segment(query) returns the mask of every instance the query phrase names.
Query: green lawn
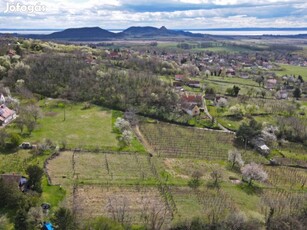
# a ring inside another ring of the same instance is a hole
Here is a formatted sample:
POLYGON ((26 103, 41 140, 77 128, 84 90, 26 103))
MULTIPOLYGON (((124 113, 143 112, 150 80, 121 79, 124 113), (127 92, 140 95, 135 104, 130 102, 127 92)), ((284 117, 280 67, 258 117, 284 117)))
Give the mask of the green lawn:
POLYGON ((67 142, 67 146, 73 148, 87 146, 91 148, 100 147, 117 147, 118 143, 116 138, 116 134, 112 132, 112 115, 111 111, 103 108, 94 106, 89 109, 83 110, 81 105, 70 105, 65 110, 65 121, 64 118, 64 109, 60 108, 49 108, 51 107, 44 108, 44 117, 38 121, 38 128, 26 140, 34 142, 38 142, 46 138, 58 143, 65 141, 67 142))
POLYGON ((281 71, 275 71, 277 75, 281 76, 286 75, 296 75, 296 78, 299 75, 301 75, 306 82, 307 80, 307 67, 295 66, 283 64, 280 64, 280 66, 284 69, 281 71))

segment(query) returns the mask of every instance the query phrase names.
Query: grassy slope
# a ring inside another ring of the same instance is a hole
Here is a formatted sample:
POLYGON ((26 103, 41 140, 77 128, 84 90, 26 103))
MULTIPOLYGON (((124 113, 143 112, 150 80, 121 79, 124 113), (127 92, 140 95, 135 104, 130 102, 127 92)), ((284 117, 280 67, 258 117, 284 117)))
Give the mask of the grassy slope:
POLYGON ((44 138, 47 138, 59 143, 64 140, 67 142, 68 147, 75 147, 84 146, 97 147, 101 146, 110 147, 117 147, 117 142, 116 135, 112 131, 112 120, 111 122, 112 115, 110 111, 97 107, 93 107, 89 109, 83 110, 81 105, 75 105, 66 107, 66 118, 64 122, 64 109, 54 108, 51 110, 45 110, 45 115, 39 122, 38 128, 34 131, 28 141, 38 142, 44 138))
MULTIPOLYGON (((119 113, 113 113, 109 110, 95 106, 86 110, 82 110, 82 104, 67 106, 66 111, 66 118, 63 122, 64 110, 56 107, 56 103, 51 102, 50 105, 43 107, 44 117, 38 120, 39 126, 30 136, 26 136, 22 141, 41 142, 45 137, 59 144, 64 140, 67 142, 67 147, 71 148, 84 147, 90 149, 101 148, 114 149, 118 149, 117 134, 113 132, 113 124, 116 118, 112 118, 122 115, 119 113)), ((25 170, 29 165, 36 164, 43 167, 44 162, 49 156, 48 152, 47 154, 36 156, 27 150, 19 150, 13 153, 0 154, 0 173, 13 173, 25 175, 25 170)), ((42 183, 43 188, 42 201, 49 203, 54 207, 65 197, 66 191, 58 186, 49 186, 46 177, 44 177, 42 183)), ((145 150, 141 143, 134 137, 131 145, 122 149, 126 151, 136 151, 144 153, 145 150)), ((66 167, 69 165, 68 161, 71 160, 71 156, 67 156, 66 160, 59 165, 62 170, 70 170, 66 167)), ((7 127, 8 131, 18 131, 13 124, 7 127)), ((70 188, 64 184, 65 190, 70 188)), ((67 179, 72 174, 65 176, 67 179)), ((55 184, 61 184, 55 180, 55 184)), ((72 179, 68 184, 71 185, 72 179)), ((60 178, 64 175, 61 173, 60 178)))
POLYGON ((307 67, 295 66, 283 64, 280 64, 280 66, 285 70, 279 71, 275 71, 279 76, 288 75, 293 75, 293 74, 297 76, 300 75, 303 77, 304 81, 307 81, 307 67))

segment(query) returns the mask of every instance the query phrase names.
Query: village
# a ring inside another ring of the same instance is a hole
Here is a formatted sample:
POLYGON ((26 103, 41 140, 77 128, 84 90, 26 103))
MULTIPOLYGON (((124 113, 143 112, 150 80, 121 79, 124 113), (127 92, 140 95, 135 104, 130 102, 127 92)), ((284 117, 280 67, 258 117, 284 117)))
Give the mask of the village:
MULTIPOLYGON (((82 230, 88 222, 92 227, 97 222, 137 228, 145 225, 149 229, 172 229, 176 225, 194 221, 194 217, 209 216, 215 214, 229 226, 232 212, 239 211, 246 214, 242 223, 253 225, 254 229, 262 229, 268 224, 265 210, 280 208, 284 204, 289 207, 288 197, 293 196, 301 203, 299 207, 303 209, 306 187, 306 102, 307 90, 306 59, 298 48, 281 55, 287 49, 294 48, 286 45, 274 50, 243 50, 228 53, 227 48, 233 47, 232 42, 217 42, 224 50, 220 52, 194 47, 186 49, 182 42, 164 43, 118 44, 70 44, 14 38, 1 39, 0 60, 0 151, 0 172, 1 194, 13 194, 2 201, 0 208, 12 210, 18 216, 0 215, 0 225, 17 226, 19 216, 27 218, 33 229, 52 229, 60 226, 61 214, 66 213, 82 230), (250 169, 256 169, 258 177, 246 177, 250 169), (16 203, 9 203, 18 198, 25 204, 22 208, 16 203), (114 214, 122 210, 126 213, 121 220, 114 214), (275 207, 268 200, 276 198, 275 207), (151 213, 155 213, 158 218, 152 218, 151 213), (149 227, 149 218, 153 227, 149 227)), ((282 214, 274 214, 272 219, 278 222, 282 214)), ((206 219, 206 224, 215 225, 214 220, 206 219)), ((294 215, 291 208, 287 209, 287 215, 294 215)))

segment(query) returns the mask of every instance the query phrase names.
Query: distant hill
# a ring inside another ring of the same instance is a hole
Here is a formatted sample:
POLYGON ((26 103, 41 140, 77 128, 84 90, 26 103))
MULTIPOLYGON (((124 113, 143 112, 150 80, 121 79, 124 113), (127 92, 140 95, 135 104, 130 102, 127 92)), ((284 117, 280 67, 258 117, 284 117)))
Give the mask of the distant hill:
POLYGON ((200 37, 198 38, 203 37, 205 36, 203 34, 199 34, 181 31, 174 30, 170 30, 163 26, 161 28, 151 27, 131 27, 127 29, 120 33, 118 33, 124 37, 131 37, 136 38, 140 37, 144 38, 151 37, 200 37))
POLYGON ((292 35, 215 35, 205 34, 186 32, 182 30, 172 30, 168 29, 164 26, 159 28, 148 26, 142 27, 138 27, 134 26, 126 29, 118 33, 114 33, 103 29, 99 27, 70 28, 62 31, 56 32, 49 34, 11 34, 12 36, 37 39, 48 40, 73 41, 105 41, 122 39, 126 40, 133 39, 176 39, 180 40, 183 38, 190 38, 194 39, 201 38, 199 39, 205 38, 211 40, 221 40, 219 39, 229 40, 247 38, 260 38, 265 39, 284 38, 301 39, 305 39, 307 36, 306 34, 292 35))
POLYGON ((149 27, 131 27, 119 33, 114 33, 107 30, 102 29, 98 27, 70 28, 65 30, 45 35, 32 34, 28 35, 18 34, 13 34, 19 37, 39 39, 54 40, 79 41, 89 41, 106 40, 127 39, 136 38, 149 39, 153 39, 161 37, 180 38, 178 37, 193 38, 201 38, 205 36, 202 34, 196 34, 188 32, 172 30, 167 29, 166 27, 162 26, 161 28, 149 27))
POLYGON ((100 28, 101 27, 85 27, 83 28, 71 28, 61 31, 45 35, 18 35, 21 37, 31 38, 42 39, 62 40, 75 41, 86 41, 107 40, 117 38, 118 36, 117 34, 100 28))

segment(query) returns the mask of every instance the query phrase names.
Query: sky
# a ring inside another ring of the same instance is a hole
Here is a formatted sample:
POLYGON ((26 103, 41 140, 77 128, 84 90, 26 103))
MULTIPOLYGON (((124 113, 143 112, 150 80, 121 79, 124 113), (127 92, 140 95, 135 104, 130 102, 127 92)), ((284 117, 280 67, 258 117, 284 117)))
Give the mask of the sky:
POLYGON ((224 28, 259 27, 274 27, 278 28, 287 27, 307 27, 307 0, 172 0, 168 1, 164 0, 158 0, 154 1, 148 0, 0 0, 0 28, 19 28, 17 29, 30 28, 55 28, 60 29, 69 28, 98 26, 105 29, 123 29, 133 26, 153 26, 158 27, 165 26, 171 29, 191 29, 224 28))

